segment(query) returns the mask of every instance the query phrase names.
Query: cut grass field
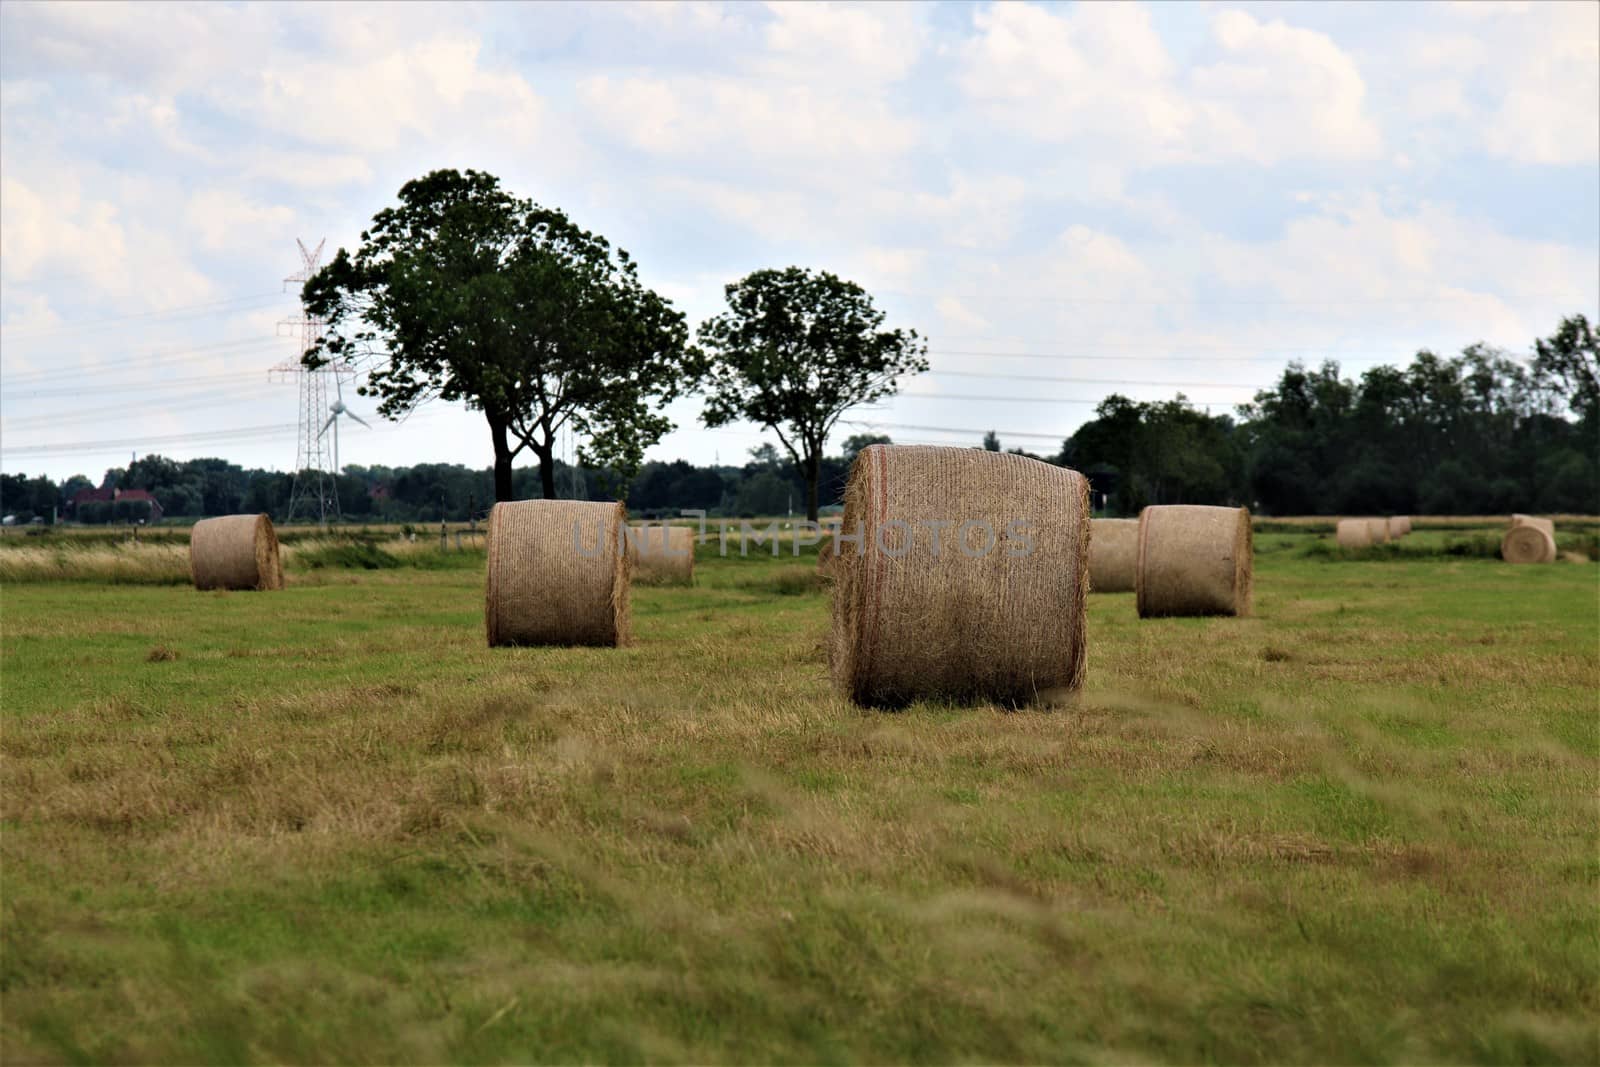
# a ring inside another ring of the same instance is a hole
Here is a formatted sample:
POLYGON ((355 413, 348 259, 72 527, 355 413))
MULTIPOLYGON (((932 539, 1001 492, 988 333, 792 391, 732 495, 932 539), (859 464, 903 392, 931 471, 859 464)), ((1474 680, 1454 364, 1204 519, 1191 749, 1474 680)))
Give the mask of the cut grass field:
POLYGON ((1600 854, 1596 786, 1600 762, 1600 569, 1589 563, 1520 568, 1476 558, 1308 559, 1303 534, 1259 536, 1254 619, 1137 621, 1129 594, 1090 597, 1088 688, 1076 707, 1045 712, 921 705, 893 715, 854 708, 829 692, 823 646, 828 610, 809 561, 699 557, 695 589, 636 589, 634 648, 491 650, 484 646, 481 567, 304 570, 282 594, 201 594, 180 586, 9 581, 3 590, 0 1056, 6 1062, 874 1061, 1573 1062, 1600 1061, 1600 854))

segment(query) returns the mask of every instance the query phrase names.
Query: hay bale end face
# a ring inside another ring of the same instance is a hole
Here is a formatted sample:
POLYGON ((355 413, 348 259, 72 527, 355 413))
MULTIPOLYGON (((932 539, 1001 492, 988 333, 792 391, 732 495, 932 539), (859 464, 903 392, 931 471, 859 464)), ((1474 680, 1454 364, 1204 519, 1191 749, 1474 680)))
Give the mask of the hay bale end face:
POLYGON ((623 504, 558 500, 498 502, 490 513, 487 537, 486 625, 489 645, 575 645, 620 646, 630 642, 629 592, 631 555, 622 532, 626 516, 623 504))
POLYGON ((1338 520, 1336 528, 1336 541, 1341 548, 1359 548, 1370 547, 1373 543, 1371 529, 1367 520, 1347 518, 1338 520))
POLYGON ((986 700, 1010 706, 1068 700, 1082 685, 1085 655, 1084 611, 1089 543, 1087 482, 1079 473, 1016 455, 953 447, 871 445, 856 457, 847 485, 838 557, 828 564, 833 580, 831 671, 838 691, 865 706, 901 706, 918 699, 986 700))
POLYGON ((694 554, 695 532, 691 527, 677 526, 646 525, 628 528, 629 546, 633 556, 633 580, 643 584, 672 585, 692 585, 694 578, 694 554))
POLYGON ((1519 564, 1544 563, 1554 562, 1558 557, 1553 520, 1515 513, 1512 517, 1512 524, 1503 537, 1501 548, 1502 558, 1507 562, 1519 564))
POLYGON ((1140 517, 1136 579, 1136 601, 1139 617, 1224 615, 1245 616, 1251 613, 1253 593, 1253 537, 1249 509, 1206 506, 1174 505, 1146 507, 1140 517))
POLYGON ((205 519, 196 522, 192 528, 190 542, 190 567, 193 584, 197 590, 279 590, 285 587, 279 546, 271 520, 266 514, 244 514, 205 519))
POLYGON ((1139 519, 1091 519, 1089 554, 1090 592, 1130 592, 1135 589, 1136 579, 1139 519))

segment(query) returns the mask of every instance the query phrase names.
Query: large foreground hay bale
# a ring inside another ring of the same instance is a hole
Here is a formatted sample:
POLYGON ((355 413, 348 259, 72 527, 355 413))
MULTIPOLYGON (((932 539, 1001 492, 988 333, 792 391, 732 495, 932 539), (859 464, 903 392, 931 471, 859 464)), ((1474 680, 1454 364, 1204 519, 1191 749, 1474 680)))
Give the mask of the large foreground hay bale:
POLYGON ((1512 524, 1503 537, 1501 548, 1502 558, 1507 562, 1520 564, 1553 562, 1558 558, 1554 526, 1551 520, 1515 513, 1512 517, 1512 524))
POLYGON ((279 546, 271 520, 266 514, 242 514, 199 520, 192 528, 189 549, 191 578, 196 589, 261 590, 278 590, 283 588, 284 582, 279 546))
POLYGON ((695 532, 691 527, 677 526, 647 525, 629 528, 629 541, 633 556, 633 579, 640 583, 667 585, 692 585, 694 576, 694 548, 695 532))
POLYGON ((1136 579, 1139 519, 1091 519, 1089 555, 1090 592, 1130 592, 1135 589, 1136 579))
POLYGON ((1253 578, 1252 526, 1249 509, 1207 506, 1175 505, 1146 507, 1140 515, 1136 577, 1136 601, 1139 617, 1213 615, 1249 615, 1252 606, 1253 578))
POLYGON ((1389 537, 1394 540, 1410 534, 1412 530, 1412 522, 1410 516, 1392 516, 1387 521, 1389 537))
POLYGON ((848 477, 838 559, 830 564, 834 587, 830 662, 836 687, 858 704, 895 707, 917 699, 989 700, 1008 705, 1065 699, 1081 687, 1085 652, 1084 617, 1089 539, 1087 481, 1076 472, 1016 455, 953 447, 871 445, 859 454, 848 477))
POLYGON ((489 518, 487 540, 486 622, 489 645, 625 645, 630 639, 629 590, 631 557, 621 534, 626 516, 623 504, 557 500, 532 500, 495 503, 489 518))

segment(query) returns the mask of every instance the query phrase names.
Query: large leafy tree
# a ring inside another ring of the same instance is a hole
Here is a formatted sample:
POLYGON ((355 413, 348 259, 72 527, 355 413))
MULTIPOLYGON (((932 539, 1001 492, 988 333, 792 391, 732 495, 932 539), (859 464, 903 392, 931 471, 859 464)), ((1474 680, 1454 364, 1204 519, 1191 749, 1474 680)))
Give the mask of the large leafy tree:
POLYGON ((494 452, 494 493, 499 501, 512 498, 512 459, 526 448, 539 458, 543 495, 555 497, 555 445, 564 428, 580 438, 582 460, 631 477, 647 448, 672 427, 659 409, 695 380, 683 316, 638 280, 635 265, 625 252, 575 225, 561 211, 511 197, 489 173, 439 170, 404 185, 397 205, 378 212, 354 253, 343 250, 305 284, 304 299, 310 314, 327 320, 327 334, 305 361, 313 367, 332 361, 368 372, 360 393, 380 398, 379 414, 397 420, 432 398, 462 402, 485 415, 494 452))
POLYGON ((710 354, 708 400, 702 419, 711 428, 744 419, 772 428, 805 479, 807 518, 817 520, 822 456, 827 436, 849 408, 895 394, 900 376, 927 370, 926 345, 914 330, 883 330, 885 316, 862 288, 833 274, 792 267, 784 270, 760 270, 725 288, 728 309, 700 326, 699 343, 710 354))

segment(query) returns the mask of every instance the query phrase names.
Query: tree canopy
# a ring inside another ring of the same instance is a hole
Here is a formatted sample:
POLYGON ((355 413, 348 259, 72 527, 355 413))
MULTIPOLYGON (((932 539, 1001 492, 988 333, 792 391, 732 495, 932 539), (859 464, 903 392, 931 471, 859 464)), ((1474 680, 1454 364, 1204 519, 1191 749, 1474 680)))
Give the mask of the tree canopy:
POLYGON ((807 516, 814 522, 818 516, 821 461, 827 436, 848 409, 895 393, 901 376, 927 370, 926 346, 914 330, 882 330, 885 317, 862 287, 831 274, 792 267, 782 270, 759 270, 725 288, 728 310, 701 325, 698 340, 711 355, 704 423, 714 427, 745 419, 773 429, 805 480, 807 516))

